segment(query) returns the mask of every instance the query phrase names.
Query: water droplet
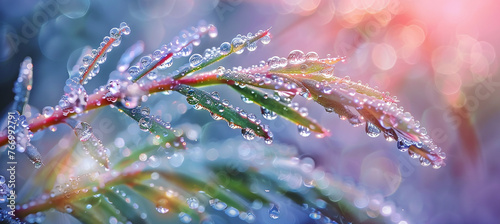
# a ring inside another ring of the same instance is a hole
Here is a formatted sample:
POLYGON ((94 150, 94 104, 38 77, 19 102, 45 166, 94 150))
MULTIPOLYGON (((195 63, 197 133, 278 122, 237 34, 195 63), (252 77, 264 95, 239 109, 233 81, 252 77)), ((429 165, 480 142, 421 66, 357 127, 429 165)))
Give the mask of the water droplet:
POLYGON ((247 50, 251 52, 256 50, 257 48, 257 42, 252 42, 254 43, 248 43, 247 48, 247 50))
POLYGON ((271 40, 271 36, 270 38, 269 34, 266 35, 260 39, 261 43, 265 45, 269 44, 271 40))
POLYGON ((296 126, 298 127, 298 131, 301 136, 304 137, 308 137, 311 133, 310 129, 301 125, 296 126))
POLYGON ((190 223, 192 220, 191 216, 190 216, 187 214, 183 212, 180 212, 178 216, 181 222, 184 223, 190 223))
POLYGON ((47 107, 44 107, 42 111, 42 115, 46 118, 48 118, 52 116, 54 112, 54 108, 50 106, 45 106, 47 107))
POLYGON ((93 57, 91 55, 87 55, 83 57, 82 62, 84 66, 89 66, 93 60, 93 57))
POLYGON ((235 217, 239 215, 239 211, 236 208, 232 207, 228 207, 225 211, 226 214, 230 217, 235 217))
POLYGON ((276 68, 280 67, 281 63, 280 62, 280 58, 278 56, 274 56, 270 58, 269 58, 267 62, 268 66, 272 68, 276 68))
POLYGON ((163 70, 167 68, 172 66, 173 62, 173 58, 171 57, 167 59, 162 63, 162 64, 157 67, 159 70, 163 70))
POLYGON ((73 210, 71 205, 65 205, 64 208, 67 213, 71 213, 73 210))
POLYGON ((269 214, 270 218, 274 219, 278 219, 280 214, 280 212, 276 205, 273 204, 270 210, 269 209, 269 214))
POLYGON ((141 69, 137 66, 132 66, 128 69, 128 73, 133 77, 135 77, 138 73, 140 70, 141 69))
POLYGON ((140 111, 141 115, 144 116, 149 116, 150 112, 150 108, 148 107, 142 107, 140 111))
POLYGON ((306 117, 308 114, 308 109, 305 107, 303 107, 298 110, 299 114, 303 117, 306 117))
POLYGON ((381 132, 381 131, 377 126, 370 122, 366 122, 365 130, 368 136, 374 138, 379 136, 381 132))
POLYGON ((242 48, 234 53, 239 54, 243 53, 244 49, 244 47, 242 47, 241 46, 245 44, 245 41, 242 39, 238 37, 234 38, 233 39, 231 42, 232 47, 235 49, 240 48, 238 47, 242 48))
POLYGON ((313 210, 309 215, 310 218, 316 220, 320 219, 322 217, 320 212, 318 211, 313 210))
POLYGON ((149 130, 152 126, 152 121, 150 117, 144 117, 139 120, 139 126, 142 131, 146 132, 150 131, 149 130))
POLYGON ((120 32, 118 31, 121 31, 117 28, 112 28, 110 31, 110 37, 116 39, 120 38, 120 32))
POLYGON ((163 199, 159 199, 156 205, 156 209, 158 213, 164 214, 168 212, 169 210, 166 206, 168 202, 166 199, 162 198, 163 199))
POLYGON ((422 166, 427 166, 431 165, 431 162, 425 158, 424 157, 420 157, 419 160, 422 166))
POLYGON ((308 52, 305 57, 307 61, 317 61, 319 58, 318 54, 315 52, 308 52))
POLYGON ((195 197, 189 197, 191 198, 187 198, 186 201, 189 207, 189 208, 193 209, 197 209, 198 208, 200 204, 198 199, 195 197))
POLYGON ((306 59, 304 53, 302 51, 298 50, 294 50, 290 52, 287 59, 289 64, 300 64, 304 62, 305 62, 306 59))
POLYGON ((230 53, 231 49, 231 44, 227 42, 223 42, 220 46, 219 48, 220 52, 222 55, 226 55, 230 53))
POLYGON ((199 54, 193 54, 189 59, 190 66, 193 67, 199 66, 203 61, 203 57, 199 54))
POLYGON ((208 24, 208 33, 209 37, 214 38, 218 35, 218 31, 216 27, 214 25, 210 24, 209 26, 208 24))
POLYGON ((140 68, 143 69, 147 67, 151 64, 152 60, 153 59, 149 56, 145 56, 141 58, 140 61, 140 68))
POLYGON ((241 95, 241 99, 243 102, 249 104, 254 102, 248 98, 244 95, 241 95))
POLYGON ((227 206, 227 204, 223 202, 218 199, 210 199, 209 202, 210 205, 215 209, 220 211, 225 209, 227 206))
POLYGON ((264 107, 261 107, 261 112, 263 117, 268 120, 273 120, 277 118, 277 114, 275 112, 268 109, 264 107))
POLYGON ((403 139, 399 139, 401 140, 398 140, 397 144, 397 148, 402 152, 406 152, 411 144, 409 144, 407 140, 403 139))
POLYGON ((92 127, 86 122, 80 122, 75 128, 74 130, 78 137, 79 137, 80 141, 84 142, 88 140, 93 135, 92 131, 92 127))
POLYGON ((252 129, 248 128, 243 128, 242 131, 242 135, 244 139, 249 140, 253 140, 255 137, 255 133, 252 129))

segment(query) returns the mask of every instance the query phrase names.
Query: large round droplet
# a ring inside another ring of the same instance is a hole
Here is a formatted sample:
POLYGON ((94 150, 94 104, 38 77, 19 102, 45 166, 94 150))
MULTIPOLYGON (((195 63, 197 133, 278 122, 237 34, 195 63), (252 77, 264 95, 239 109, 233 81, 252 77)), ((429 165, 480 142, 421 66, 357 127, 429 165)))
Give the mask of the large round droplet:
POLYGON ((243 53, 244 49, 244 48, 241 46, 245 44, 245 41, 242 39, 238 37, 235 38, 231 41, 232 47, 236 49, 241 47, 241 49, 240 49, 234 53, 238 54, 240 54, 243 53))
POLYGON ((203 57, 199 54, 193 54, 189 59, 190 66, 193 67, 199 66, 203 61, 203 57))
POLYGON ((144 117, 139 120, 139 126, 141 130, 145 132, 149 131, 149 130, 152 126, 152 121, 150 117, 144 117))
POLYGON ((302 51, 298 50, 294 50, 290 52, 287 59, 289 64, 299 64, 305 62, 306 59, 304 53, 302 51))
POLYGON ((198 208, 200 204, 198 199, 195 197, 189 197, 191 198, 186 199, 187 205, 188 203, 189 208, 193 209, 197 209, 198 208))
POLYGON ((50 106, 45 106, 47 107, 44 107, 42 111, 42 115, 46 118, 48 118, 52 116, 54 112, 54 108, 50 106))
POLYGON ((222 55, 226 55, 230 53, 231 49, 231 44, 227 42, 223 42, 220 46, 219 48, 220 52, 222 55))
POLYGON ((311 133, 310 129, 301 125, 296 126, 298 127, 298 131, 300 135, 304 137, 308 137, 311 133))

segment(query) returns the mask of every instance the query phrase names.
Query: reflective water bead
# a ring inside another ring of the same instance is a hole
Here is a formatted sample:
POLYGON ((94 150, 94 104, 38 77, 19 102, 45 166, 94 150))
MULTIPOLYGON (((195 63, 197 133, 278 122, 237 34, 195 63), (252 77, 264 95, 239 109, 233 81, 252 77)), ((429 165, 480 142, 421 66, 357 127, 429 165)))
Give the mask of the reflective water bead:
POLYGON ((129 26, 124 22, 123 21, 120 25, 120 29, 121 29, 123 34, 125 35, 129 35, 131 31, 129 26))
POLYGON ((155 60, 157 60, 161 58, 162 57, 162 53, 161 50, 155 50, 152 55, 152 58, 155 60))
POLYGON ((254 43, 248 43, 247 48, 247 50, 251 52, 256 50, 257 48, 257 42, 252 42, 254 43))
POLYGON ((302 107, 298 110, 299 114, 303 117, 306 117, 308 114, 308 109, 306 107, 302 107))
POLYGON ((42 115, 46 118, 48 118, 52 116, 54 112, 54 108, 50 106, 45 106, 47 107, 44 107, 42 111, 42 115))
POLYGON ((242 132, 242 135, 244 139, 249 140, 253 140, 255 137, 255 133, 252 129, 248 128, 243 128, 241 132, 242 132))
POLYGON ((191 216, 190 216, 187 214, 183 212, 180 212, 178 216, 181 222, 186 223, 190 223, 192 220, 191 216))
POLYGON ((245 41, 242 39, 238 37, 234 38, 233 38, 231 42, 232 47, 236 49, 240 47, 242 48, 237 51, 234 53, 239 54, 243 53, 244 49, 243 47, 242 47, 241 46, 245 44, 245 41))
POLYGON ((288 56, 288 63, 293 64, 299 64, 305 62, 306 59, 304 53, 302 51, 298 50, 292 50, 288 56))
POLYGON ((133 77, 137 75, 140 70, 139 67, 135 66, 131 66, 128 70, 128 73, 133 77))
POLYGON ((239 215, 239 211, 236 208, 232 207, 228 207, 225 211, 226 214, 230 217, 235 217, 239 215))
POLYGON ((431 162, 422 156, 422 157, 419 158, 419 160, 422 166, 427 166, 431 165, 431 162))
POLYGON ((171 66, 172 66, 173 62, 173 58, 171 57, 167 59, 166 59, 162 64, 158 66, 158 69, 163 70, 171 66))
POLYGON ((280 58, 278 56, 274 56, 270 58, 269 58, 267 63, 269 67, 270 66, 272 68, 276 68, 280 67, 280 58))
POLYGON ((65 205, 64 208, 67 213, 71 213, 73 210, 71 205, 65 205))
POLYGON ((199 54, 193 54, 189 59, 190 66, 193 67, 199 66, 203 61, 203 57, 199 54))
POLYGON ((320 219, 321 217, 321 213, 319 211, 313 210, 309 215, 310 218, 316 220, 320 219))
POLYGON ((139 126, 141 130, 145 132, 149 131, 149 130, 152 126, 152 121, 150 117, 144 117, 139 120, 139 126))
POLYGON ((208 33, 209 37, 214 38, 218 35, 218 31, 216 27, 214 25, 210 24, 209 26, 208 24, 208 33))
POLYGON ((271 40, 271 38, 269 34, 266 35, 260 39, 261 43, 265 45, 269 44, 271 40))
POLYGON ((112 28, 110 31, 110 37, 116 39, 120 37, 120 30, 117 28, 112 28))
POLYGON ((311 133, 310 129, 301 125, 296 126, 298 127, 298 131, 301 136, 304 137, 308 137, 311 133))
POLYGON ((189 197, 191 198, 187 198, 186 201, 189 207, 189 208, 193 209, 197 209, 198 208, 200 204, 198 199, 195 197, 189 197))
POLYGON ((231 44, 229 42, 225 42, 221 44, 219 48, 220 52, 222 55, 226 55, 230 53, 228 52, 231 52, 231 44))
POLYGON ((273 205, 269 211, 269 214, 270 218, 274 219, 278 219, 280 214, 280 212, 276 205, 273 204, 273 205))
POLYGON ((151 57, 147 56, 145 56, 141 58, 140 61, 140 67, 141 69, 145 68, 150 65, 152 61, 151 57))
POLYGON ((193 45, 191 44, 190 44, 186 46, 181 49, 179 53, 180 53, 180 56, 186 57, 190 55, 191 55, 193 49, 193 45))
POLYGON ((365 130, 368 136, 374 138, 379 136, 381 132, 381 131, 377 126, 370 122, 366 122, 365 130))
POLYGON ((209 204, 215 209, 220 211, 225 209, 227 206, 227 204, 226 203, 221 201, 218 199, 211 199, 210 201, 209 199, 209 204))
POLYGON ((92 63, 93 57, 91 55, 87 55, 83 57, 82 61, 84 66, 86 66, 90 65, 91 61, 92 63))
POLYGON ((254 102, 248 98, 244 95, 241 95, 241 99, 243 102, 249 104, 254 102))
POLYGON ((92 132, 92 127, 86 122, 80 122, 74 129, 76 133, 79 138, 79 140, 83 142, 89 140, 93 133, 92 132))
POLYGON ((151 71, 147 74, 147 78, 150 80, 155 80, 158 76, 157 72, 154 70, 152 71, 151 71))
POLYGON ((318 54, 315 52, 308 52, 305 57, 306 59, 306 61, 317 61, 319 58, 318 54))

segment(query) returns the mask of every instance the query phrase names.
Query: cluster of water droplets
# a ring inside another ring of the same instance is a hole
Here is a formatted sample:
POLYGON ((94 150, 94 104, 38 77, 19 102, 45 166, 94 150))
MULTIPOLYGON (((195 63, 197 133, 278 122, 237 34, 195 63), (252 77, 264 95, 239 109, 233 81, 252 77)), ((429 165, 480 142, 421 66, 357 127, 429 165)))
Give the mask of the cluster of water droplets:
POLYGON ((119 28, 114 27, 110 31, 109 36, 105 36, 97 49, 92 49, 90 54, 85 55, 82 59, 82 64, 79 69, 79 74, 78 78, 83 80, 82 84, 85 84, 99 73, 100 69, 99 65, 104 63, 106 61, 108 52, 112 51, 113 47, 118 47, 120 44, 122 35, 126 35, 130 34, 130 29, 126 23, 122 22, 119 28), (85 74, 88 77, 84 77, 85 74))
POLYGON ((248 223, 252 223, 254 222, 256 218, 254 214, 250 211, 249 212, 241 211, 231 206, 229 206, 224 202, 216 198, 213 198, 209 200, 209 202, 210 206, 214 209, 218 211, 224 211, 225 214, 230 217, 237 217, 241 220, 245 221, 248 223))
POLYGON ((381 94, 372 91, 370 96, 359 92, 363 90, 359 86, 355 86, 346 78, 347 82, 336 82, 332 83, 324 82, 304 82, 314 89, 319 97, 324 97, 332 100, 341 102, 343 104, 335 108, 331 108, 330 111, 338 113, 341 119, 348 119, 355 127, 365 123, 365 130, 368 136, 373 137, 377 137, 382 133, 387 141, 393 141, 397 140, 397 146, 400 151, 409 153, 412 158, 419 159, 421 165, 426 166, 432 165, 436 169, 440 168, 444 164, 443 160, 446 156, 439 147, 435 145, 427 134, 427 130, 420 125, 409 112, 405 112, 403 108, 393 103, 396 99, 388 97, 388 94, 382 94, 387 97, 380 97, 381 94), (383 115, 374 118, 375 120, 367 122, 363 117, 353 114, 346 105, 354 108, 359 111, 362 110, 371 110, 383 115), (408 150, 412 145, 424 152, 424 157, 412 150, 408 150))
POLYGON ((64 90, 64 94, 59 102, 59 105, 61 108, 65 117, 69 113, 82 113, 85 109, 88 99, 88 95, 84 87, 79 82, 79 78, 75 77, 66 80, 64 90))
POLYGON ((14 97, 14 101, 17 108, 14 108, 15 110, 22 111, 23 107, 27 102, 31 88, 32 88, 33 72, 33 66, 32 61, 30 57, 26 57, 23 61, 20 66, 20 69, 18 77, 15 83, 14 84, 13 91, 15 95, 14 97))
POLYGON ((229 120, 224 117, 224 113, 231 113, 225 111, 227 110, 236 112, 240 117, 247 120, 253 124, 257 126, 256 128, 263 131, 267 136, 263 137, 266 144, 271 144, 273 140, 273 135, 268 126, 263 124, 261 120, 257 119, 256 115, 252 113, 248 113, 244 110, 238 107, 234 107, 230 104, 228 100, 221 100, 219 95, 217 92, 207 93, 199 90, 195 91, 195 89, 186 85, 182 91, 185 93, 187 102, 191 105, 197 110, 204 109, 208 110, 214 120, 218 120, 225 119, 228 123, 229 127, 233 129, 241 128, 242 135, 244 139, 249 140, 253 140, 257 135, 253 129, 249 127, 242 127, 237 124, 233 121, 229 120))
POLYGON ((42 162, 41 155, 38 151, 36 147, 31 144, 31 140, 33 136, 33 134, 29 128, 29 125, 26 116, 20 115, 16 111, 13 115, 12 113, 13 119, 10 120, 14 123, 15 129, 14 133, 16 150, 19 152, 23 153, 27 156, 37 169, 42 166, 42 162))
MULTIPOLYGON (((216 37, 218 32, 216 27, 203 21, 200 21, 197 27, 192 27, 187 30, 182 30, 179 35, 174 37, 172 41, 167 44, 163 45, 158 49, 154 51, 151 55, 144 56, 139 60, 138 65, 131 66, 128 70, 129 76, 129 80, 138 80, 146 71, 148 80, 158 80, 158 70, 164 70, 172 66, 174 58, 187 57, 191 55, 193 50, 193 46, 198 46, 203 35, 208 34, 208 36, 212 38, 216 37)), ((204 57, 198 54, 193 54, 190 59, 190 63, 186 66, 182 66, 175 73, 181 73, 181 72, 189 69, 191 65, 196 64, 195 66, 201 64, 202 60, 209 58, 209 55, 213 57, 213 54, 209 54, 204 57)), ((206 52, 211 52, 211 50, 207 48, 206 52)))
POLYGON ((69 120, 71 121, 66 121, 72 126, 74 126, 74 131, 77 137, 82 144, 86 154, 88 154, 97 161, 100 165, 106 168, 110 167, 109 166, 109 156, 110 152, 109 149, 105 148, 100 139, 95 136, 93 132, 92 127, 86 122, 69 120))

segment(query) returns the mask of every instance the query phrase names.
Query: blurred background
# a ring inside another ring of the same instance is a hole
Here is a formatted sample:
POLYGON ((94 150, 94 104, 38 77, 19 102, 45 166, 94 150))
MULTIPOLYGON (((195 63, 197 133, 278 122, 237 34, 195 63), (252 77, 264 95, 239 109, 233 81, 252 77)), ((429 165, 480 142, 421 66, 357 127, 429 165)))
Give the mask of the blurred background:
MULTIPOLYGON (((250 66, 275 55, 286 57, 291 50, 314 51, 321 56, 347 56, 347 60, 336 67, 336 76, 347 76, 397 96, 402 106, 419 120, 434 140, 447 154, 446 166, 438 170, 422 166, 382 138, 369 139, 362 128, 354 128, 334 114, 326 113, 322 107, 304 99, 295 99, 299 104, 308 108, 310 115, 331 130, 331 136, 321 139, 300 137, 293 125, 280 118, 268 122, 275 135, 275 143, 295 146, 302 155, 312 158, 316 165, 333 174, 349 179, 371 194, 379 194, 393 202, 397 209, 404 212, 412 223, 496 223, 499 218, 500 202, 500 155, 498 135, 500 127, 500 82, 498 57, 500 45, 499 3, 492 0, 479 1, 453 0, 432 1, 374 0, 179 0, 162 1, 142 0, 125 1, 55 0, 40 1, 21 0, 15 2, 0 0, 0 85, 2 114, 6 113, 13 98, 12 89, 21 62, 26 55, 32 57, 34 68, 34 83, 29 103, 35 111, 48 105, 55 106, 63 93, 63 87, 68 74, 82 48, 87 45, 95 48, 110 29, 125 20, 133 32, 122 39, 122 45, 111 52, 106 63, 101 66, 101 73, 86 86, 88 91, 105 83, 119 58, 126 48, 139 40, 145 41, 145 53, 149 53, 166 43, 181 30, 204 20, 217 26, 220 35, 214 39, 203 38, 201 45, 193 51, 199 53, 208 47, 217 46, 239 34, 253 33, 272 27, 272 44, 260 47, 255 51, 232 56, 220 63, 225 66, 250 66)), ((220 139, 239 134, 222 124, 212 121, 207 113, 198 113, 189 108, 186 118, 202 127, 204 131, 223 130, 223 135, 205 137, 209 139, 220 139)), ((240 97, 229 91, 219 90, 222 96, 234 102, 240 97)), ((187 61, 176 60, 172 69, 187 61)), ((258 114, 258 108, 254 107, 247 110, 258 114)))

